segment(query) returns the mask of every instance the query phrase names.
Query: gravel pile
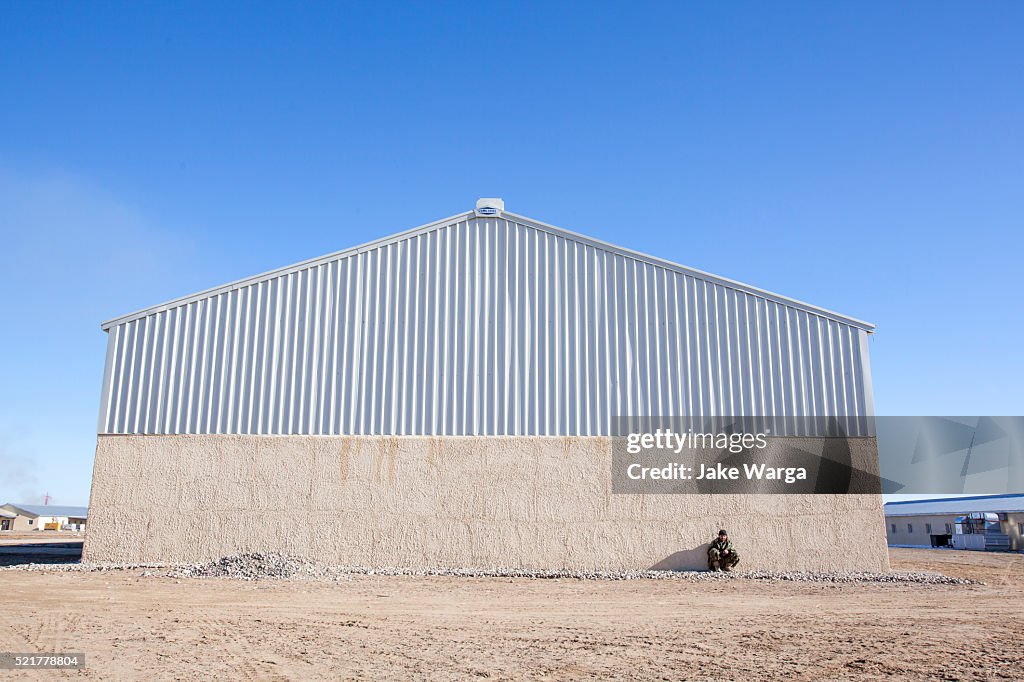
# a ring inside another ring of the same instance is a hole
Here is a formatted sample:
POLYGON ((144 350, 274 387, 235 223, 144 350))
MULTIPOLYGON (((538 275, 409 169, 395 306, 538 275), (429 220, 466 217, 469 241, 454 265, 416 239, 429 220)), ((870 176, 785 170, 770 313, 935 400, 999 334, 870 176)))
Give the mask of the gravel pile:
POLYGON ((690 582, 710 582, 744 579, 774 582, 786 581, 841 584, 856 583, 901 583, 935 585, 974 585, 976 581, 928 572, 893 572, 889 573, 843 572, 818 573, 794 571, 759 571, 720 573, 704 571, 606 571, 540 570, 505 568, 483 569, 416 569, 325 566, 303 557, 272 553, 253 553, 225 557, 212 562, 176 567, 166 574, 170 577, 223 577, 247 580, 272 579, 295 579, 336 580, 355 575, 401 576, 436 576, 478 578, 565 579, 570 580, 672 580, 690 582))
POLYGON ((970 579, 953 577, 933 572, 895 572, 883 573, 861 572, 832 572, 822 573, 800 572, 758 571, 736 574, 743 578, 773 582, 788 581, 843 584, 848 583, 908 583, 932 585, 978 585, 983 583, 970 579))
POLYGON ((831 584, 868 584, 973 585, 984 584, 977 581, 930 572, 894 572, 886 573, 852 572, 756 571, 737 572, 679 571, 606 571, 540 570, 505 568, 481 569, 437 569, 419 570, 400 568, 382 568, 326 566, 304 557, 273 552, 231 555, 206 563, 171 565, 149 564, 28 564, 4 568, 0 570, 56 571, 77 571, 144 570, 141 577, 158 576, 177 578, 203 578, 214 577, 244 580, 289 579, 332 581, 349 580, 354 575, 399 576, 439 576, 473 578, 563 579, 572 580, 671 580, 694 583, 727 581, 741 579, 771 582, 801 582, 831 584))
POLYGON ((245 580, 274 579, 316 579, 331 578, 334 571, 329 567, 321 566, 308 558, 272 552, 226 556, 211 562, 176 566, 166 574, 168 577, 185 578, 210 577, 221 577, 245 580))
POLYGON ((28 563, 0 567, 0 571, 12 570, 35 572, 39 571, 48 572, 97 572, 148 569, 168 569, 168 564, 140 563, 83 563, 76 561, 61 563, 28 563))
POLYGON ((745 579, 775 582, 785 581, 827 583, 906 583, 936 585, 968 585, 981 584, 976 581, 927 572, 894 572, 890 573, 838 572, 821 573, 768 571, 733 572, 685 571, 586 571, 564 570, 496 569, 477 570, 467 569, 439 569, 421 570, 349 567, 337 569, 353 574, 474 577, 489 577, 543 579, 598 580, 672 580, 690 582, 712 582, 745 579))

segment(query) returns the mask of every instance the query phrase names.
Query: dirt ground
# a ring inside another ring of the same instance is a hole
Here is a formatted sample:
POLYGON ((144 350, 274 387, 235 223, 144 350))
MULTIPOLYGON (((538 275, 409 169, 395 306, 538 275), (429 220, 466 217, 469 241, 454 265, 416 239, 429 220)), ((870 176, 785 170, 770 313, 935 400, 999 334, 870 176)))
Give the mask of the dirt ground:
POLYGON ((139 570, 96 573, 0 571, 0 629, 6 640, 0 649, 24 652, 85 652, 88 667, 78 671, 0 672, 0 677, 48 679, 60 676, 100 679, 288 679, 355 678, 710 679, 1021 679, 1024 675, 1024 555, 893 549, 894 569, 931 570, 987 581, 985 586, 831 585, 734 580, 726 582, 530 580, 356 576, 342 584, 141 577, 139 570))
POLYGON ((74 531, 29 531, 25 532, 11 531, 6 531, 0 534, 0 546, 19 544, 46 543, 61 542, 80 542, 84 540, 85 533, 74 531))

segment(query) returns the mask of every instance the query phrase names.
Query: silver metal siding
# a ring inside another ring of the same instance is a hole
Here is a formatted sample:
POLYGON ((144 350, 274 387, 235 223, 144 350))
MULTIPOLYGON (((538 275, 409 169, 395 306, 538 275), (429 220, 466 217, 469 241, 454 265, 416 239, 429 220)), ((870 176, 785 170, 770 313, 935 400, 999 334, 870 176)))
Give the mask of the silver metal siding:
POLYGON ((610 433, 614 415, 688 415, 863 416, 871 413, 865 330, 835 319, 512 220, 468 219, 161 310, 111 326, 100 419, 101 433, 403 434, 588 435, 610 433))

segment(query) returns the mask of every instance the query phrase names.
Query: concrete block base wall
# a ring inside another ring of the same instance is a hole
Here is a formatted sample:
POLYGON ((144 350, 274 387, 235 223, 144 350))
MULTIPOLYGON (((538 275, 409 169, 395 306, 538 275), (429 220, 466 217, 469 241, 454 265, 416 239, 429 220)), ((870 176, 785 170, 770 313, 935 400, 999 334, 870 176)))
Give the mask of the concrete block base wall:
POLYGON ((277 551, 303 555, 336 565, 421 568, 648 569, 704 569, 707 544, 720 527, 728 529, 742 556, 742 569, 889 570, 882 505, 879 495, 619 495, 611 493, 611 439, 603 437, 461 437, 170 435, 166 436, 102 435, 98 440, 84 558, 88 562, 195 562, 248 551, 277 551))

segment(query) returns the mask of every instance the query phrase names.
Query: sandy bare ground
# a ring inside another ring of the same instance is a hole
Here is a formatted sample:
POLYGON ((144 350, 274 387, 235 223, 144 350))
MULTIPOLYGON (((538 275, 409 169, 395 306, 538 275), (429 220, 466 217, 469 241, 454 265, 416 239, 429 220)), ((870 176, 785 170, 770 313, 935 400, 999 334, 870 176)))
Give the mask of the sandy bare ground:
POLYGON ((632 581, 620 582, 355 576, 342 584, 274 581, 252 583, 214 579, 140 577, 141 570, 100 573, 0 571, 0 625, 6 650, 86 652, 88 669, 72 672, 0 673, 47 680, 59 675, 101 679, 266 679, 379 678, 686 679, 1020 679, 1024 674, 1024 556, 896 548, 892 553, 894 569, 932 570, 989 581, 986 586, 826 585, 804 583, 632 581))

